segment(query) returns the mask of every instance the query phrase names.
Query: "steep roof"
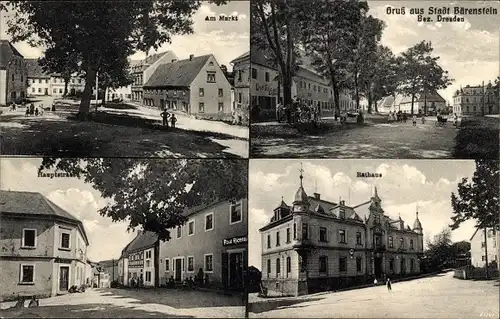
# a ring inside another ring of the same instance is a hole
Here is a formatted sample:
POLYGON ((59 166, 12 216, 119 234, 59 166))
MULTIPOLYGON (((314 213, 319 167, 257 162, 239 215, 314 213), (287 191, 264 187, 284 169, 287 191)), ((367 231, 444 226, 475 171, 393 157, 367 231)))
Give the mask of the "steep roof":
POLYGON ((205 55, 203 56, 195 57, 191 60, 187 59, 160 65, 153 74, 144 86, 145 87, 189 87, 195 78, 212 55, 205 55))
POLYGON ((261 50, 251 50, 250 54, 251 62, 252 63, 258 64, 272 69, 277 69, 277 66, 274 64, 272 56, 268 54, 261 50))
POLYGON ((13 54, 14 55, 23 58, 25 57, 7 40, 0 40, 0 69, 5 69, 7 66, 13 54))
POLYGON ((28 73, 28 77, 35 78, 50 78, 50 75, 44 72, 38 61, 40 60, 36 59, 25 59, 25 63, 27 68, 28 73))
MULTIPOLYGON (((446 100, 436 91, 423 95, 425 94, 418 94, 415 98, 414 102, 420 102, 422 103, 426 101, 429 102, 446 102, 446 100)), ((411 103, 411 96, 404 96, 400 102, 399 104, 411 103)))
POLYGON ((41 194, 36 192, 6 191, 0 189, 0 212, 4 213, 24 215, 49 216, 57 217, 74 222, 80 225, 82 229, 83 235, 88 244, 87 234, 86 236, 85 230, 81 221, 52 202, 41 194))
POLYGON ((126 248, 126 253, 132 253, 132 252, 140 250, 149 248, 155 245, 155 244, 158 240, 158 236, 155 232, 146 231, 139 234, 130 242, 126 248))
POLYGON ((250 56, 250 51, 247 52, 237 57, 231 61, 230 60, 230 64, 232 64, 248 59, 250 56))

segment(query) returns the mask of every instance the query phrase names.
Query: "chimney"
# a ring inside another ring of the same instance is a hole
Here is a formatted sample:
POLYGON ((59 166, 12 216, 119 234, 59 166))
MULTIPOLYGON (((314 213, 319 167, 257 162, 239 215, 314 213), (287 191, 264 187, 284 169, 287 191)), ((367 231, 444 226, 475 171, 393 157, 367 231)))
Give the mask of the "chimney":
POLYGON ((315 193, 313 194, 315 199, 318 200, 320 200, 320 194, 319 193, 315 193))
POLYGON ((171 62, 173 63, 177 61, 177 59, 172 59, 171 62))
POLYGON ((191 54, 189 57, 189 59, 191 62, 194 57, 194 54, 191 54))

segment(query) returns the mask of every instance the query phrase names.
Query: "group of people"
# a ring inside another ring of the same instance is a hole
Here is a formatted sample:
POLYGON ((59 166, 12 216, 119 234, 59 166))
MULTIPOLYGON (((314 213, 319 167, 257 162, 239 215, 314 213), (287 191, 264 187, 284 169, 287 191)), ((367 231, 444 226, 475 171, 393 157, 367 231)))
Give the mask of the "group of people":
POLYGON ((142 276, 140 277, 133 277, 130 279, 130 283, 132 287, 138 289, 138 288, 143 286, 143 278, 142 276))
POLYGON ((319 124, 321 117, 321 111, 320 106, 308 105, 298 102, 295 97, 291 105, 285 106, 280 101, 276 107, 276 118, 278 122, 286 122, 290 124, 294 123, 303 122, 311 122, 315 124, 319 124))
MULTIPOLYGON (((392 283, 390 278, 388 276, 386 279, 385 285, 386 285, 388 290, 391 291, 392 289, 392 283)), ((378 281, 376 277, 374 280, 374 285, 376 286, 378 285, 378 281)))
POLYGON ((172 113, 172 114, 169 113, 166 108, 160 113, 160 115, 162 118, 163 122, 163 126, 167 128, 169 127, 169 120, 170 122, 170 127, 174 129, 177 121, 176 115, 172 113))
MULTIPOLYGON (((37 107, 33 102, 28 105, 24 102, 23 102, 20 107, 21 109, 25 109, 25 116, 40 116, 44 114, 44 110, 43 104, 39 104, 37 107)), ((10 111, 15 111, 18 109, 18 105, 14 102, 12 102, 10 106, 10 111)), ((55 103, 53 103, 50 109, 53 113, 56 110, 55 103)))
MULTIPOLYGON (((408 114, 404 111, 399 110, 398 112, 394 111, 395 112, 390 111, 388 117, 388 121, 389 123, 394 122, 401 122, 406 123, 408 119, 408 114)), ((416 125, 416 121, 415 120, 415 123, 416 125)), ((414 118, 416 119, 416 117, 414 118)))

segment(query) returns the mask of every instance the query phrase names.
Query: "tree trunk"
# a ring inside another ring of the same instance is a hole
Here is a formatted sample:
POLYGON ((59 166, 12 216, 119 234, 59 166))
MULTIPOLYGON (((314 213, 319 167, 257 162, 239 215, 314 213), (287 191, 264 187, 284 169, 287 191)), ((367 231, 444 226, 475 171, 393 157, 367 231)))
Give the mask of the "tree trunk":
POLYGON ((90 111, 90 104, 92 96, 92 91, 95 79, 96 74, 96 70, 92 69, 92 67, 89 67, 86 73, 85 86, 82 96, 82 98, 79 109, 78 117, 79 119, 84 121, 88 120, 88 116, 90 111))
POLYGON ((68 86, 70 79, 70 78, 65 77, 64 79, 65 83, 63 96, 67 96, 68 92, 68 86))
POLYGON ((416 94, 412 93, 411 108, 411 115, 415 114, 414 113, 414 105, 415 95, 416 94))
POLYGON ((485 226, 484 230, 485 242, 485 257, 486 269, 485 267, 486 273, 486 279, 489 279, 488 262, 488 258, 487 241, 487 229, 485 226))
MULTIPOLYGON (((103 89, 104 95, 102 99, 102 106, 104 106, 106 102, 107 88, 107 86, 103 86, 103 89)), ((99 98, 99 93, 98 96, 99 98)))
MULTIPOLYGON (((372 98, 372 94, 370 89, 368 92, 367 98, 368 100, 368 108, 367 112, 370 113, 371 113, 372 107, 372 102, 373 104, 372 98)), ((376 108, 376 103, 375 106, 376 108)), ((376 111, 377 113, 377 110, 376 111)))
POLYGON ((334 74, 334 70, 330 66, 330 79, 332 84, 334 103, 334 115, 335 121, 337 120, 340 115, 340 94, 337 82, 334 74))
POLYGON ((356 109, 357 111, 360 108, 359 103, 360 103, 359 90, 358 80, 359 74, 358 76, 357 71, 354 77, 355 91, 356 109))

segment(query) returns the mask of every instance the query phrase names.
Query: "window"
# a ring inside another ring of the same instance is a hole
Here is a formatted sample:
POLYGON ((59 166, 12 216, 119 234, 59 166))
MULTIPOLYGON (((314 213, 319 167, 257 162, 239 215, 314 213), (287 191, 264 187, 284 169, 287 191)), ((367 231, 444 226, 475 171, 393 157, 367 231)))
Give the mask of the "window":
POLYGON ((308 239, 308 225, 307 223, 303 223, 302 226, 302 238, 303 240, 308 239))
POLYGON ((24 78, 23 79, 23 75, 21 75, 21 82, 23 82, 24 78))
POLYGON ((327 242, 327 228, 325 227, 320 227, 319 237, 319 241, 322 242, 327 242))
POLYGON ((271 261, 269 258, 267 261, 267 272, 269 278, 269 274, 271 273, 271 261))
POLYGON ((254 68, 252 68, 251 71, 251 75, 252 79, 257 79, 257 70, 254 68))
POLYGON ((224 96, 223 91, 223 89, 219 88, 218 91, 218 95, 219 97, 223 97, 224 96))
POLYGON ((287 228, 286 231, 286 243, 290 243, 291 241, 291 237, 290 228, 287 228))
POLYGON ((400 238, 400 248, 404 248, 404 238, 400 238))
POLYGON ((238 223, 242 221, 242 206, 241 202, 233 204, 230 207, 230 224, 238 223))
POLYGON ((218 106, 218 112, 223 112, 224 110, 224 103, 220 103, 219 101, 218 106))
POLYGON ((36 230, 34 229, 23 229, 22 246, 23 247, 36 247, 36 230))
POLYGON ((342 272, 346 272, 347 270, 347 258, 345 257, 340 257, 339 260, 339 271, 342 272))
POLYGON ((362 245, 362 239, 361 232, 357 232, 356 235, 356 244, 358 245, 362 245))
POLYGON ((394 247, 393 242, 393 237, 391 236, 388 237, 388 242, 389 248, 393 248, 394 247))
POLYGON ((279 257, 277 260, 276 258, 276 272, 277 276, 279 275, 281 271, 280 261, 279 257))
POLYGON ((199 88, 199 95, 200 97, 204 97, 204 88, 199 88))
POLYGON ((59 93, 62 94, 63 93, 63 89, 59 89, 59 93))
POLYGON ((61 248, 69 249, 70 247, 70 234, 68 233, 62 233, 61 236, 61 248))
POLYGON ((195 232, 195 221, 193 220, 188 223, 188 236, 190 236, 194 234, 195 232))
POLYGON ((265 72, 265 82, 269 82, 269 73, 267 72, 265 72))
POLYGON ((38 93, 41 93, 41 88, 38 88, 38 93))
POLYGON ((280 246, 280 233, 278 230, 276 233, 276 246, 280 246))
POLYGON ((205 231, 209 231, 213 229, 214 228, 213 221, 213 213, 208 213, 210 214, 205 215, 205 231))
POLYGON ((242 94, 240 91, 238 94, 238 103, 242 103, 242 94))
POLYGON ((151 261, 150 260, 146 260, 146 264, 145 267, 148 268, 150 267, 151 263, 151 261))
POLYGON ((21 283, 34 283, 34 265, 21 265, 21 269, 20 280, 21 283))
POLYGON ((210 83, 215 83, 216 81, 216 76, 215 72, 207 72, 207 82, 210 83))
POLYGON ((199 111, 200 113, 204 113, 204 103, 200 102, 199 105, 199 111))
POLYGON ((15 81, 15 77, 13 73, 11 79, 12 77, 12 81, 15 81))
POLYGON ((389 266, 390 271, 394 271, 394 259, 390 259, 389 266))
POLYGON ((482 261, 485 261, 486 258, 483 254, 482 259, 482 261))
POLYGON ((177 238, 181 238, 182 236, 182 226, 178 226, 177 229, 177 238))
POLYGON ((194 270, 194 256, 188 256, 187 259, 187 271, 189 272, 193 272, 194 270))
POLYGON ((296 225, 297 226, 295 222, 293 225, 293 239, 295 240, 297 237, 297 229, 296 225))
POLYGON ((346 237, 345 230, 339 230, 339 242, 342 243, 346 243, 346 237))
POLYGON ((167 258, 165 260, 165 271, 170 271, 170 260, 171 259, 167 258))
POLYGON ((146 254, 146 259, 150 259, 152 255, 152 253, 149 249, 149 251, 146 251, 145 256, 146 254))
POLYGON ((414 270, 414 259, 410 259, 410 272, 413 272, 414 270))
POLYGON ((271 236, 272 235, 268 234, 267 239, 267 248, 271 248, 271 236))
POLYGON ((325 256, 320 256, 319 259, 319 272, 322 273, 326 273, 327 271, 327 257, 325 256))
POLYGON ((241 82, 242 80, 242 71, 240 70, 238 70, 238 81, 241 82))
POLYGON ((286 260, 286 268, 287 274, 290 273, 291 273, 291 257, 287 257, 286 260))
POLYGON ((35 88, 32 88, 32 93, 35 93, 36 89, 35 91, 35 88))
POLYGON ((213 270, 213 255, 211 254, 207 254, 209 255, 205 255, 205 259, 204 264, 205 272, 212 272, 213 270))
POLYGON ((40 78, 38 81, 41 85, 42 81, 40 78))
POLYGON ((414 250, 412 249, 414 249, 414 244, 413 239, 410 239, 410 249, 414 250))
POLYGON ((356 268, 357 272, 362 272, 362 259, 361 257, 357 257, 356 260, 356 268))

